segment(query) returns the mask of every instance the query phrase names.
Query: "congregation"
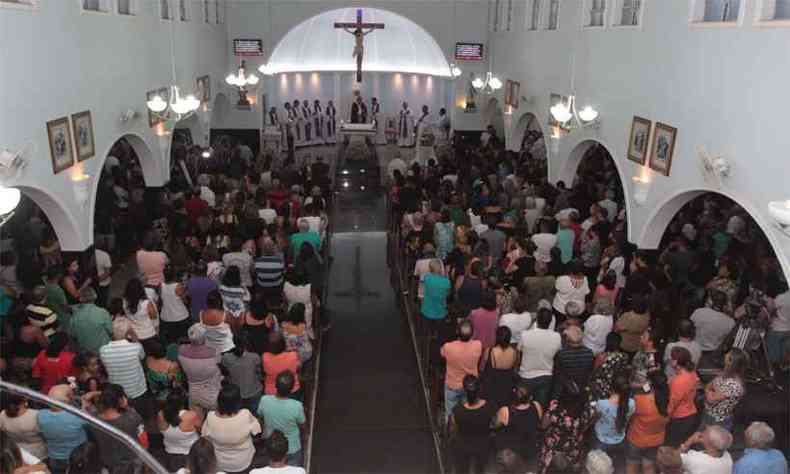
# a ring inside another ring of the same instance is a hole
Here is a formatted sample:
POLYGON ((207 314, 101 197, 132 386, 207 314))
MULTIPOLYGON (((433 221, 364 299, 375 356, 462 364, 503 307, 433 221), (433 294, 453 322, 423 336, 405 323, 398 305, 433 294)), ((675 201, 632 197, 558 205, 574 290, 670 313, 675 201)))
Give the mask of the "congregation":
POLYGON ((415 319, 422 332, 428 371, 443 379, 443 391, 435 391, 436 419, 444 428, 455 472, 562 472, 610 473, 623 468, 628 473, 787 473, 786 457, 771 446, 785 422, 774 418, 763 420, 744 415, 744 403, 756 373, 769 374, 787 369, 790 299, 787 283, 765 237, 745 211, 727 198, 709 194, 683 208, 673 219, 658 251, 642 251, 629 242, 622 187, 613 161, 602 146, 592 146, 583 157, 574 183, 547 182, 545 155, 532 154, 540 132, 526 133, 520 153, 503 150, 492 128, 482 146, 457 138, 452 150, 425 164, 392 170, 389 194, 393 232, 398 233, 403 270, 412 276, 415 319), (750 339, 738 339, 743 328, 752 329, 750 339))
MULTIPOLYGON (((61 253, 51 227, 36 208, 21 211, 3 231, 2 276, 2 378, 86 411, 129 436, 155 455, 168 470, 190 474, 224 472, 304 474, 305 387, 313 383, 314 344, 330 326, 323 310, 323 290, 329 228, 330 169, 320 158, 308 167, 267 155, 253 156, 248 147, 226 136, 215 142, 213 156, 202 158, 202 148, 174 145, 173 179, 165 189, 145 188, 134 150, 123 139, 114 146, 103 172, 96 212, 96 269, 84 268, 80 256, 61 253), (119 274, 134 273, 119 286, 119 274)), ((3 472, 20 474, 47 470, 53 473, 141 473, 141 459, 119 441, 76 415, 53 406, 41 406, 18 395, 4 393, 0 424, 3 440, 3 472)))

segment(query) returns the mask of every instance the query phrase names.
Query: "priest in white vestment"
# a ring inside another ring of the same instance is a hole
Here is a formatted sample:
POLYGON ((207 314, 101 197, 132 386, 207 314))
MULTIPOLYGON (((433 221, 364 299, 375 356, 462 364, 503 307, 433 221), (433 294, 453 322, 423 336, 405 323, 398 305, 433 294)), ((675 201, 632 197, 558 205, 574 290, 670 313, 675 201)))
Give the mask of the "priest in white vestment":
POLYGON ((295 146, 298 147, 304 146, 306 144, 305 133, 305 122, 302 115, 301 110, 301 105, 298 100, 294 100, 292 106, 292 111, 294 119, 294 126, 295 146))
POLYGON ((301 111, 301 115, 304 122, 305 138, 305 145, 308 146, 313 144, 314 136, 313 129, 312 116, 312 112, 308 100, 303 100, 301 111))
POLYGON ((398 134, 397 143, 399 147, 411 147, 415 145, 414 124, 414 119, 407 103, 403 101, 402 108, 399 113, 398 134))
POLYGON ((376 135, 373 144, 380 145, 386 144, 385 127, 385 119, 381 111, 380 104, 377 99, 373 96, 370 108, 372 122, 376 123, 376 135))
POLYGON ((314 144, 324 145, 324 117, 322 113, 322 108, 318 99, 316 99, 313 106, 312 113, 312 119, 314 139, 314 144))

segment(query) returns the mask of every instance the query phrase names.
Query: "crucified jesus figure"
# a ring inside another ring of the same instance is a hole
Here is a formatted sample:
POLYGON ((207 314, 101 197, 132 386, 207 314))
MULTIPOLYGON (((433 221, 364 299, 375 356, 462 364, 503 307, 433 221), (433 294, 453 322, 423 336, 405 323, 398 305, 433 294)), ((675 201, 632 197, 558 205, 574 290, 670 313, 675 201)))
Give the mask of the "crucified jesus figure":
POLYGON ((352 56, 356 58, 357 66, 356 79, 357 83, 362 81, 362 65, 364 54, 364 37, 377 29, 384 29, 385 25, 381 23, 364 23, 362 20, 362 10, 358 8, 356 22, 352 23, 335 23, 334 27, 342 30, 353 35, 355 39, 355 44, 352 56))

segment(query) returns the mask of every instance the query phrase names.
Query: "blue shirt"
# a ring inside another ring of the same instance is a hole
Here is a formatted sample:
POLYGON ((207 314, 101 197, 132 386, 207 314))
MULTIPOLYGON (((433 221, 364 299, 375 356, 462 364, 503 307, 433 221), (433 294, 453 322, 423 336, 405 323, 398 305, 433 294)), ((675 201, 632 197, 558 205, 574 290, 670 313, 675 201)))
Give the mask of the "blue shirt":
POLYGON ((597 400, 595 408, 599 414, 599 418, 595 425, 595 433, 598 440, 603 443, 610 445, 615 445, 621 443, 625 438, 628 421, 635 409, 635 401, 629 397, 626 421, 622 432, 616 432, 616 421, 618 409, 618 405, 614 405, 607 399, 597 400))
POLYGON ((734 464, 733 474, 787 474, 788 470, 787 462, 783 454, 778 449, 758 449, 748 448, 744 450, 744 455, 734 464))
POLYGON ((561 260, 564 265, 573 260, 575 237, 575 232, 571 229, 560 229, 557 233, 557 247, 559 247, 561 251, 561 260))
POLYGON ((289 446, 287 454, 295 454, 301 450, 300 430, 299 425, 306 423, 303 405, 301 402, 289 398, 283 399, 278 398, 272 395, 266 395, 261 398, 257 412, 260 417, 265 421, 265 438, 270 437, 274 430, 279 430, 287 437, 289 446))
POLYGON ((449 279, 443 276, 431 273, 427 273, 423 279, 424 295, 420 310, 423 316, 428 319, 437 320, 444 319, 447 314, 447 297, 451 287, 449 279))
POLYGON ((68 460, 72 451, 87 440, 85 428, 88 422, 72 414, 62 411, 55 412, 45 409, 38 412, 38 425, 41 433, 47 444, 49 458, 59 460, 68 460))

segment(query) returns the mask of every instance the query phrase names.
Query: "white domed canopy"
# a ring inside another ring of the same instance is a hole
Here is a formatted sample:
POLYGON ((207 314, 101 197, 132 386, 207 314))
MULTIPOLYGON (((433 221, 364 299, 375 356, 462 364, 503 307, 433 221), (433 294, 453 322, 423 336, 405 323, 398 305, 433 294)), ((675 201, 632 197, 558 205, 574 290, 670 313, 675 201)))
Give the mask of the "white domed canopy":
MULTIPOLYGON (((421 27, 405 17, 380 9, 364 8, 362 20, 368 23, 385 23, 385 29, 378 29, 365 37, 363 71, 416 73, 450 77, 449 63, 435 40, 421 27)), ((268 65, 274 73, 325 71, 356 71, 356 60, 352 55, 354 48, 354 39, 352 35, 334 27, 334 22, 355 22, 357 8, 344 8, 325 12, 309 19, 290 30, 273 51, 268 65)))

